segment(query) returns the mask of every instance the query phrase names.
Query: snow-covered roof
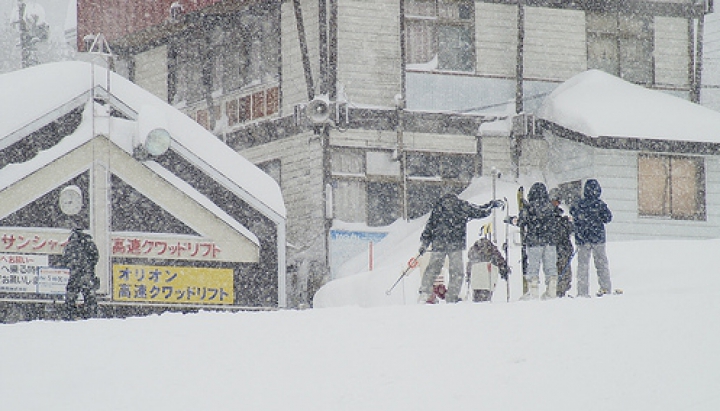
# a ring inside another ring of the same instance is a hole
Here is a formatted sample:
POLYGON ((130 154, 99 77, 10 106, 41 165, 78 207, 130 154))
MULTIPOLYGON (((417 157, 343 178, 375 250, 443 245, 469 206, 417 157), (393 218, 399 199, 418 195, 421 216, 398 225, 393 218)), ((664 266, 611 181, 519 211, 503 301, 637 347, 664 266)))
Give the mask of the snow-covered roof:
MULTIPOLYGON (((133 111, 139 118, 142 112, 149 111, 154 114, 147 120, 143 120, 142 128, 162 127, 168 130, 172 138, 171 149, 177 152, 222 183, 232 185, 234 189, 249 197, 269 214, 272 219, 285 219, 286 211, 278 183, 269 176, 190 118, 152 94, 115 73, 109 72, 99 66, 83 62, 60 62, 36 66, 31 68, 0 75, 0 114, 0 148, 13 143, 7 141, 34 131, 87 101, 93 90, 107 90, 111 99, 133 111)), ((121 141, 117 139, 133 139, 132 133, 111 133, 111 137, 118 146, 127 150, 134 145, 132 141, 121 141)), ((67 147, 68 152, 82 142, 78 141, 71 144, 60 144, 54 148, 67 147)))
POLYGON ((545 100, 540 108, 536 113, 537 117, 591 137, 622 137, 715 143, 720 142, 720 113, 672 95, 633 84, 599 70, 589 70, 573 77, 555 89, 545 100))

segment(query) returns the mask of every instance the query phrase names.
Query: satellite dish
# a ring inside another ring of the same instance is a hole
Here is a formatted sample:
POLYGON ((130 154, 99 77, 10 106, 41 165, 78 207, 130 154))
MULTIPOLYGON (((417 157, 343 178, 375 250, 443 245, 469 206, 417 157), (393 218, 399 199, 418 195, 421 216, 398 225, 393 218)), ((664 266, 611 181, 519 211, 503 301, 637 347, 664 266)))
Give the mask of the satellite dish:
POLYGON ((313 99, 308 105, 306 109, 309 119, 315 124, 321 124, 325 123, 329 120, 330 114, 330 103, 326 96, 321 96, 313 99))
POLYGON ((147 153, 153 156, 159 156, 165 153, 169 149, 171 141, 171 137, 169 133, 166 129, 162 128, 155 128, 149 132, 145 140, 144 146, 147 153))

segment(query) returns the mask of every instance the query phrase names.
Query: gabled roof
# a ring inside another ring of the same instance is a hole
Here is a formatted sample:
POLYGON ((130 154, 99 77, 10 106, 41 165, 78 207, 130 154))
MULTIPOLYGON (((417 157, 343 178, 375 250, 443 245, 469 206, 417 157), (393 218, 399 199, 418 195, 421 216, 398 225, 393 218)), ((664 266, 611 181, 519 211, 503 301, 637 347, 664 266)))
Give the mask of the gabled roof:
POLYGON ((545 100, 536 114, 538 118, 552 122, 563 127, 590 137, 610 137, 665 140, 674 141, 706 143, 720 143, 720 113, 672 95, 633 84, 599 70, 589 70, 573 77, 555 89, 545 100))
MULTIPOLYGON (((61 62, 42 65, 6 74, 0 76, 0 114, 0 149, 6 147, 76 108, 85 104, 94 96, 100 96, 129 118, 135 120, 145 111, 153 114, 144 118, 142 129, 161 127, 167 129, 172 137, 171 149, 208 174, 274 221, 279 223, 285 219, 286 211, 278 183, 194 121, 160 99, 124 78, 97 66, 82 62, 61 62)), ((27 172, 26 167, 40 167, 58 156, 70 151, 93 138, 92 131, 98 132, 85 116, 83 122, 75 133, 67 137, 46 153, 42 152, 28 165, 8 165, 0 179, 0 189, 7 186, 27 172)), ((137 138, 133 130, 122 132, 109 133, 114 143, 131 154, 137 138)))

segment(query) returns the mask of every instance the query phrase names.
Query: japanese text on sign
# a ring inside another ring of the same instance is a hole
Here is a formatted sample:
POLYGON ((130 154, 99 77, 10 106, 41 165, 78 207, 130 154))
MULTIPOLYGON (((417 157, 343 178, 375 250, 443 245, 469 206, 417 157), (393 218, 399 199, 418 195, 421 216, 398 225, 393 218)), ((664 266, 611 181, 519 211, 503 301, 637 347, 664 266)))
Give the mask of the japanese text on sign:
POLYGON ((192 267, 159 266, 125 265, 113 265, 113 300, 118 301, 134 301, 172 303, 226 305, 233 304, 234 296, 233 269, 196 268, 192 267))
POLYGON ((60 268, 56 269, 48 267, 48 255, 0 254, 0 292, 30 293, 45 294, 64 294, 69 278, 69 270, 60 268))

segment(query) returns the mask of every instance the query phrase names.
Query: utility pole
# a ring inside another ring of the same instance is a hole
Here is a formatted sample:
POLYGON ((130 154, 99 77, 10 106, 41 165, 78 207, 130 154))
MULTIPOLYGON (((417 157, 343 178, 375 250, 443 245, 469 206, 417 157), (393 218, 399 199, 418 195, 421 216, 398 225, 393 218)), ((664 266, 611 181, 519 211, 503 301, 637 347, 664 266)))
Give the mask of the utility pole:
POLYGON ((20 34, 20 39, 22 62, 22 68, 30 67, 31 63, 30 61, 31 57, 31 39, 30 35, 28 31, 27 24, 25 20, 25 13, 26 5, 23 0, 18 0, 18 4, 19 20, 18 19, 20 34))
POLYGON ((406 38, 405 15, 405 0, 400 0, 399 5, 400 57, 400 93, 395 99, 397 123, 396 125, 397 135, 397 160, 399 160, 401 184, 401 213, 403 220, 408 221, 408 197, 407 170, 407 157, 404 145, 404 118, 406 86, 406 38))

